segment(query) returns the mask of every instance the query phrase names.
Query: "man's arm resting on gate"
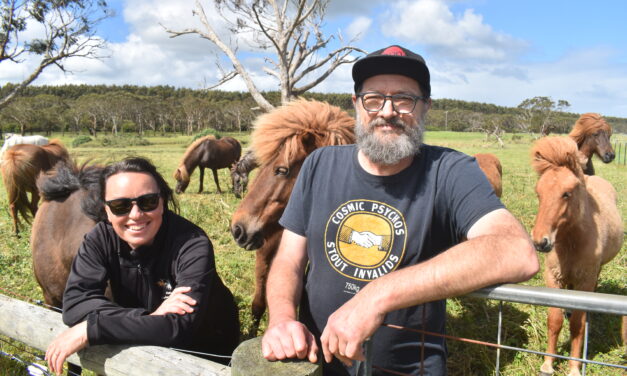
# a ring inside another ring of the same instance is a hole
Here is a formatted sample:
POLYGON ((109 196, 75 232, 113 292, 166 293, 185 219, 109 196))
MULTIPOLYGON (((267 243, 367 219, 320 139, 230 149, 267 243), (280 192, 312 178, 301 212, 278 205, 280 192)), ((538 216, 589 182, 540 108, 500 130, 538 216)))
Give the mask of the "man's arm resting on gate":
POLYGON ((272 361, 280 359, 293 358, 308 359, 313 363, 317 362, 317 353, 318 349, 314 338, 310 331, 301 323, 297 321, 296 310, 301 297, 303 277, 307 263, 306 238, 290 231, 285 229, 276 255, 271 266, 266 287, 269 316, 269 324, 262 340, 262 353, 265 358, 272 361))
POLYGON ((333 355, 341 360, 362 358, 361 343, 373 334, 380 325, 388 312, 415 305, 465 294, 490 285, 507 282, 514 283, 524 281, 532 277, 539 269, 538 259, 528 234, 521 224, 505 209, 497 209, 485 215, 472 226, 467 235, 468 240, 455 246, 425 262, 398 270, 372 281, 350 300, 337 310, 329 319, 321 338, 326 360, 330 361, 333 355))

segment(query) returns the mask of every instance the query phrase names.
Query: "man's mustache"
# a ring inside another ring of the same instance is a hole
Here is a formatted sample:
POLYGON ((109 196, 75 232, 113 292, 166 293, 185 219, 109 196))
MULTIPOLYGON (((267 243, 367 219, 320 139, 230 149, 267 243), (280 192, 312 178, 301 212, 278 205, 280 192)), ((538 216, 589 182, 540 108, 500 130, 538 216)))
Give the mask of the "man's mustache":
POLYGON ((387 120, 382 118, 377 118, 369 122, 368 126, 371 129, 377 126, 391 125, 400 128, 404 131, 407 130, 408 126, 404 121, 396 117, 387 120))

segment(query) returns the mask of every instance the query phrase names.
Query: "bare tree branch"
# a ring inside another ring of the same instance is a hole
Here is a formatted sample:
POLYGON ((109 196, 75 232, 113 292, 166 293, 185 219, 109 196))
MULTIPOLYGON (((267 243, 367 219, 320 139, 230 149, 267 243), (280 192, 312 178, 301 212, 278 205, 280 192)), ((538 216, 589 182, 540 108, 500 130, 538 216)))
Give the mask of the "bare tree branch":
MULTIPOLYGON (((253 40, 256 50, 272 49, 272 57, 264 56, 265 65, 262 70, 269 75, 277 79, 281 94, 281 102, 285 103, 319 84, 331 74, 339 65, 356 61, 349 56, 353 52, 366 53, 362 50, 350 45, 344 45, 341 38, 335 39, 333 35, 326 36, 320 31, 329 1, 324 0, 261 0, 222 0, 214 2, 217 12, 229 25, 229 29, 236 38, 235 43, 253 40), (325 50, 334 39, 343 44, 326 54, 325 50), (314 75, 311 81, 296 88, 296 83, 314 75)), ((197 0, 194 14, 200 18, 202 29, 191 28, 178 31, 163 27, 173 38, 188 34, 196 34, 216 45, 230 60, 239 76, 243 79, 255 101, 266 111, 272 108, 271 104, 266 100, 256 86, 231 44, 223 43, 206 16, 203 8, 197 0)))

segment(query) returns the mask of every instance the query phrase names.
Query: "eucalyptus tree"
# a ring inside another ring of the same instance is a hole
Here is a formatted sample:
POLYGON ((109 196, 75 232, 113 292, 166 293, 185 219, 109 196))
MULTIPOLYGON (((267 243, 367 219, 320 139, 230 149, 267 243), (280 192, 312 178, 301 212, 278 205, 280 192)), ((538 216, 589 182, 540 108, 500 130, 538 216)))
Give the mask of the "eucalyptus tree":
POLYGON ((72 57, 99 58, 98 53, 105 45, 105 41, 95 35, 95 27, 103 19, 109 16, 110 12, 104 0, 2 0, 0 11, 0 66, 3 70, 12 64, 27 64, 27 61, 35 61, 35 65, 25 78, 0 97, 0 109, 4 107, 27 86, 37 79, 44 69, 54 65, 66 73, 65 61, 72 57))
POLYGON ((244 44, 250 44, 253 51, 264 57, 265 64, 263 70, 278 81, 281 95, 281 103, 285 103, 313 88, 323 81, 340 65, 354 62, 356 58, 350 55, 354 52, 366 52, 349 44, 353 41, 345 44, 340 34, 327 36, 321 31, 329 0, 214 0, 214 9, 226 22, 229 28, 229 40, 220 35, 217 25, 207 17, 205 9, 200 0, 196 0, 193 14, 199 18, 202 27, 192 27, 182 30, 165 29, 173 38, 189 34, 195 34, 217 46, 232 64, 233 70, 225 70, 218 66, 222 74, 220 80, 210 88, 217 87, 237 76, 241 77, 250 93, 260 108, 267 111, 275 107, 253 80, 250 70, 243 63, 239 49, 244 44), (333 48, 329 48, 335 38, 340 43, 333 48))

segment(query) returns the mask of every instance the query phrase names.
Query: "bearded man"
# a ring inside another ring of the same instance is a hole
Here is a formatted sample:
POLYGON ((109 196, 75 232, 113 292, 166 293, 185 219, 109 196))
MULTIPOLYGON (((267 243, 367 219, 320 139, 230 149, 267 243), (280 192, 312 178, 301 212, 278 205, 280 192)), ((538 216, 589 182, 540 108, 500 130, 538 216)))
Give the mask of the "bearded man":
POLYGON ((372 339, 374 374, 388 370, 405 374, 446 375, 446 342, 441 336, 425 336, 380 325, 385 323, 437 333, 445 332, 445 299, 499 283, 524 281, 532 277, 539 269, 537 257, 527 232, 499 200, 473 158, 451 149, 423 144, 422 137, 425 117, 431 106, 430 74, 423 57, 399 46, 391 46, 369 54, 353 65, 356 145, 332 146, 316 150, 306 159, 280 223, 284 228, 282 240, 268 277, 267 288, 269 323, 262 341, 262 352, 266 359, 306 358, 315 363, 323 350, 325 375, 354 375, 364 359, 362 345, 366 339, 372 339))

